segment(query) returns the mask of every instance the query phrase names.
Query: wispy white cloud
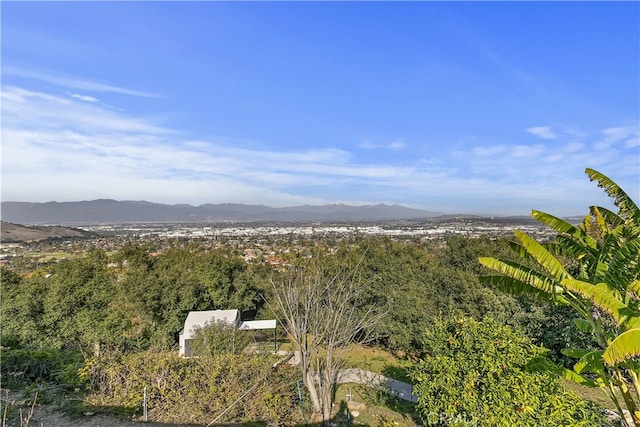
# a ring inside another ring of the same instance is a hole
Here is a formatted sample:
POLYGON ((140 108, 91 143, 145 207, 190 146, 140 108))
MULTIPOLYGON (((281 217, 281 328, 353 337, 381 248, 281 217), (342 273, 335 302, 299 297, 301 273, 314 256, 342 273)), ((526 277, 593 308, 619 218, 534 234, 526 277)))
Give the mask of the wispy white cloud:
POLYGON ((97 197, 153 199, 154 195, 161 194, 160 201, 177 200, 193 203, 211 201, 266 202, 279 205, 293 201, 318 202, 318 197, 296 195, 294 189, 317 186, 331 186, 337 182, 370 183, 391 180, 411 174, 411 168, 354 163, 351 154, 341 149, 332 148, 285 151, 256 150, 215 140, 194 140, 179 132, 147 118, 135 117, 73 97, 63 97, 9 86, 2 91, 3 109, 3 199, 74 199, 95 189, 97 197), (176 183, 183 185, 185 190, 177 190, 176 183), (195 188, 209 189, 198 193, 195 188), (152 188, 149 183, 162 184, 152 188), (192 200, 183 200, 190 195, 192 200))
POLYGON ((91 103, 74 101, 74 98, 60 96, 9 86, 2 89, 4 125, 12 122, 18 122, 27 129, 31 126, 36 129, 41 128, 79 129, 91 133, 98 133, 103 130, 116 130, 154 134, 171 133, 171 130, 153 124, 152 120, 135 118, 126 116, 121 113, 91 103))
POLYGON ((536 127, 530 127, 525 129, 525 131, 531 134, 540 138, 549 140, 554 139, 558 137, 557 133, 553 131, 551 127, 545 126, 538 126, 536 127))
POLYGON ((407 143, 402 139, 397 139, 393 141, 386 143, 376 143, 369 140, 361 142, 359 145, 360 148, 367 149, 382 149, 397 150, 401 150, 407 147, 407 143))
POLYGON ((2 72, 5 76, 12 76, 36 80, 46 82, 65 87, 81 90, 100 92, 108 92, 141 97, 157 98, 158 95, 136 90, 94 81, 89 80, 82 78, 70 76, 64 76, 58 75, 52 72, 50 73, 41 72, 12 66, 4 66, 2 72))
POLYGON ((626 142, 637 139, 637 126, 627 125, 608 128, 593 132, 576 129, 555 132, 556 138, 553 145, 541 144, 524 145, 492 144, 477 142, 470 155, 461 150, 454 152, 451 161, 461 170, 467 171, 492 190, 485 199, 486 203, 495 203, 495 194, 500 193, 511 203, 529 200, 529 208, 541 209, 560 214, 570 214, 569 206, 574 206, 572 214, 580 214, 579 206, 587 206, 594 203, 608 205, 609 201, 584 175, 585 167, 595 168, 608 175, 631 193, 640 194, 638 175, 640 168, 640 151, 636 145, 626 142))
POLYGON ((403 149, 407 147, 407 144, 402 140, 396 140, 389 144, 388 146, 390 149, 397 150, 403 149))
POLYGON ((73 93, 68 93, 68 95, 74 98, 78 99, 82 101, 94 103, 94 102, 98 102, 98 99, 94 97, 86 95, 77 94, 73 93))
POLYGON ((508 146, 504 145, 494 145, 492 146, 478 146, 474 147, 472 151, 474 155, 482 157, 490 157, 500 155, 508 150, 508 146))
POLYGON ((608 149, 615 145, 619 145, 621 144, 629 148, 632 148, 640 145, 640 130, 637 125, 633 126, 623 126, 607 128, 601 131, 602 137, 598 142, 596 146, 600 149, 608 149))
POLYGON ((541 145, 515 145, 509 150, 511 151, 510 155, 514 158, 521 158, 529 160, 537 157, 545 151, 545 147, 541 145))
MULTIPOLYGON (((621 178, 619 185, 631 184, 630 191, 637 187, 638 156, 637 143, 629 144, 637 135, 632 125, 611 126, 594 135, 587 132, 558 133, 554 145, 488 143, 476 138, 462 149, 444 143, 437 153, 424 151, 401 163, 362 163, 348 150, 332 147, 313 147, 294 150, 273 150, 266 146, 256 149, 237 141, 220 138, 195 138, 154 118, 135 116, 69 95, 63 96, 15 87, 2 88, 2 200, 60 201, 98 198, 137 199, 171 203, 242 202, 280 206, 305 203, 345 202, 398 203, 451 212, 526 214, 532 207, 561 215, 581 213, 590 204, 603 201, 596 198, 601 193, 583 176, 584 167, 592 167, 621 178), (606 141, 608 149, 602 151, 601 144, 606 141)), ((402 139, 385 145, 386 150, 397 141, 400 148, 409 149, 402 139)))

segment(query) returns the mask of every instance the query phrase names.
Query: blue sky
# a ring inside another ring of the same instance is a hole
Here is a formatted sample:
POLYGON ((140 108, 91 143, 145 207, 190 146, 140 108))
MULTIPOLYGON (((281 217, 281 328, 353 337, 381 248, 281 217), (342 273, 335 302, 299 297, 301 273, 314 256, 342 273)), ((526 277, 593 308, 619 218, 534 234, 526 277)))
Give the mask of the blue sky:
POLYGON ((192 204, 233 202, 279 206, 333 203, 365 204, 393 203, 449 213, 526 214, 535 208, 559 215, 584 215, 591 204, 608 204, 603 192, 584 175, 587 166, 610 176, 640 203, 640 2, 353 2, 4 2, 0 4, 2 16, 2 201, 70 201, 103 198, 192 204))

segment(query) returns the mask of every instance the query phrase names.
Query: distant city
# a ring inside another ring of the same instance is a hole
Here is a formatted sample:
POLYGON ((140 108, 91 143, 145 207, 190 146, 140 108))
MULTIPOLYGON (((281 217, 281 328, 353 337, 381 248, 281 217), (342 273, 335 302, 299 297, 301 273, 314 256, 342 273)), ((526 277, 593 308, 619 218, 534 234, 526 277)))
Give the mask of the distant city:
POLYGON ((127 236, 134 239, 202 239, 224 237, 260 237, 275 236, 317 237, 376 236, 387 236, 404 239, 437 239, 452 235, 461 235, 470 236, 489 235, 498 237, 511 236, 515 227, 537 238, 553 237, 554 231, 528 217, 497 217, 443 216, 424 220, 368 221, 336 223, 324 222, 296 223, 287 222, 273 223, 207 223, 203 224, 189 223, 151 223, 96 225, 83 226, 82 229, 104 236, 127 236))
MULTIPOLYGON (((313 241, 336 241, 361 237, 386 237, 397 241, 430 242, 445 241, 454 236, 504 238, 512 237, 514 229, 519 229, 540 241, 551 240, 556 235, 551 229, 529 217, 504 217, 444 216, 411 220, 367 221, 321 221, 299 222, 276 221, 262 222, 226 222, 152 223, 91 224, 75 227, 33 225, 27 226, 2 221, 0 245, 0 264, 19 271, 30 271, 49 264, 78 257, 92 249, 116 251, 131 243, 145 245, 149 251, 159 253, 175 244, 194 243, 206 248, 231 247, 244 252, 246 262, 270 262, 292 247, 302 247, 313 241)), ((571 222, 580 222, 576 217, 571 222)))
MULTIPOLYGON (((541 241, 550 240, 555 236, 553 230, 527 216, 505 217, 488 217, 465 215, 446 215, 435 212, 417 210, 396 205, 349 206, 345 205, 304 206, 278 209, 264 206, 232 204, 194 206, 184 205, 165 205, 146 202, 122 202, 111 200, 97 200, 89 202, 55 203, 31 203, 3 202, 0 247, 0 264, 21 271, 30 271, 46 265, 81 256, 91 249, 115 251, 130 243, 143 244, 151 252, 159 253, 175 244, 195 243, 205 248, 230 247, 243 251, 246 262, 272 262, 279 259, 280 254, 292 248, 305 246, 311 241, 337 241, 361 237, 385 237, 399 241, 428 242, 444 242, 452 236, 510 238, 516 228, 541 241)), ((582 218, 568 218, 569 222, 579 223, 582 218)))

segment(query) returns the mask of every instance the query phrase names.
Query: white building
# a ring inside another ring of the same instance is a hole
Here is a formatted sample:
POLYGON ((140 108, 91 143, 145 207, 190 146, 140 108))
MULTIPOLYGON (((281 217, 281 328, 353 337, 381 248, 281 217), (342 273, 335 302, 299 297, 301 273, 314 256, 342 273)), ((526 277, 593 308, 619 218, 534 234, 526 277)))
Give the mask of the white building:
POLYGON ((274 344, 275 338, 276 320, 241 321, 239 310, 210 310, 208 311, 190 311, 186 319, 183 330, 179 334, 179 354, 182 356, 191 356, 191 346, 190 344, 194 334, 194 329, 205 327, 206 325, 218 322, 223 322, 234 326, 239 330, 259 330, 274 329, 274 344))

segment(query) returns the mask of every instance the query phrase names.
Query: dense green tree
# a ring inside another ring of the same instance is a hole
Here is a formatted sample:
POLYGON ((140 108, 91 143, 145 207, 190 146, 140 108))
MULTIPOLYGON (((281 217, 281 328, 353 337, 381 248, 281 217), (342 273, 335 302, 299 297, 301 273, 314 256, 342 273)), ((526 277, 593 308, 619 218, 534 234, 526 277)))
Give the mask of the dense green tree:
POLYGON ((487 235, 483 235, 475 237, 455 235, 448 238, 445 245, 440 248, 440 253, 439 258, 443 264, 456 270, 467 271, 480 275, 483 271, 482 267, 476 262, 479 256, 489 256, 502 258, 507 257, 516 258, 509 250, 509 241, 505 238, 494 238, 487 235))
MULTIPOLYGON (((370 284, 370 297, 383 301, 389 301, 390 305, 389 313, 383 325, 379 325, 380 343, 392 350, 410 354, 419 354, 423 351, 421 337, 423 325, 429 324, 432 318, 457 310, 477 318, 481 318, 488 315, 507 321, 519 307, 513 299, 480 284, 477 275, 471 269, 449 264, 454 255, 446 255, 446 249, 412 242, 399 242, 386 238, 362 238, 338 246, 336 256, 342 258, 349 257, 360 258, 362 274, 370 284)), ((465 247, 468 253, 475 245, 474 241, 465 243, 469 238, 457 239, 459 247, 465 247)), ((495 242, 481 238, 482 245, 472 251, 474 255, 487 246, 494 246, 495 242)), ((465 258, 470 255, 465 255, 459 259, 465 258)))
POLYGON ((128 245, 110 259, 103 251, 90 250, 83 258, 63 261, 48 267, 46 271, 29 277, 21 277, 8 270, 2 270, 2 322, 3 340, 11 339, 34 348, 75 348, 85 351, 93 351, 97 346, 123 349, 143 349, 153 345, 173 346, 177 341, 177 336, 189 311, 211 309, 238 309, 242 311, 256 311, 264 302, 259 296, 260 286, 255 274, 234 251, 220 249, 206 251, 199 247, 171 248, 152 258, 144 246, 128 245), (110 261, 115 262, 116 268, 107 266, 110 261))
POLYGON ((172 248, 158 257, 148 275, 148 280, 142 284, 145 288, 144 297, 148 312, 153 314, 157 329, 153 339, 168 344, 173 343, 189 311, 212 309, 238 309, 242 311, 255 310, 263 302, 259 297, 259 287, 245 262, 234 253, 226 250, 196 251, 179 248, 172 248))
POLYGON ((53 348, 72 348, 87 349, 112 335, 115 331, 107 329, 103 323, 104 313, 110 302, 112 295, 111 289, 114 279, 112 272, 108 271, 105 260, 99 255, 95 254, 79 260, 74 260, 62 262, 56 265, 42 283, 44 289, 42 299, 43 309, 40 324, 46 335, 46 343, 53 348))
POLYGON ((150 269, 153 263, 153 258, 149 256, 149 247, 130 243, 127 243, 112 257, 114 262, 118 263, 121 267, 126 266, 129 270, 138 268, 142 268, 144 270, 150 269))
POLYGON ((30 279, 26 279, 6 268, 0 266, 0 302, 2 323, 0 328, 2 335, 2 347, 20 347, 37 341, 41 333, 40 320, 43 312, 42 295, 44 287, 44 277, 39 275, 30 279))

